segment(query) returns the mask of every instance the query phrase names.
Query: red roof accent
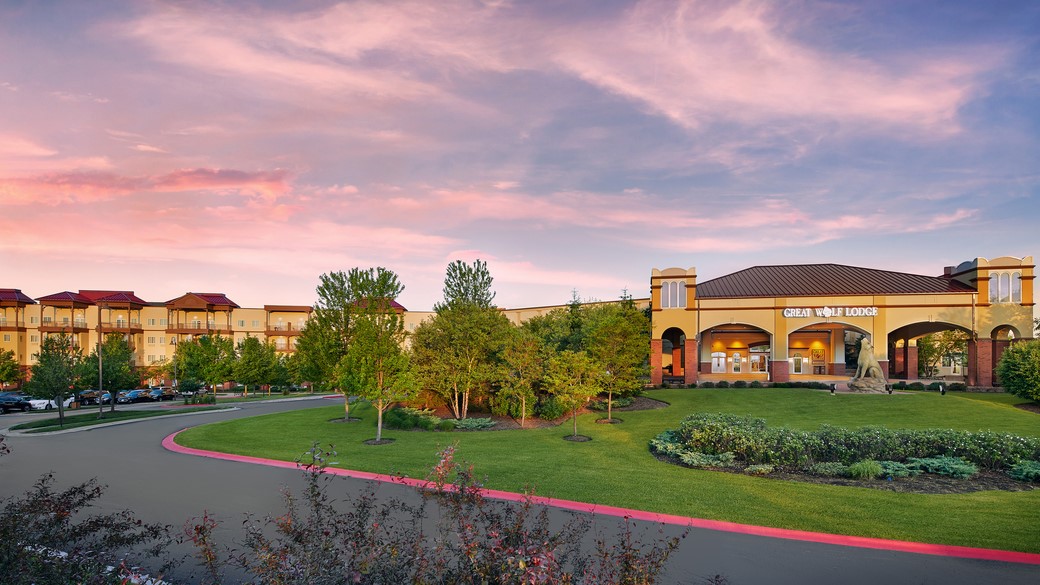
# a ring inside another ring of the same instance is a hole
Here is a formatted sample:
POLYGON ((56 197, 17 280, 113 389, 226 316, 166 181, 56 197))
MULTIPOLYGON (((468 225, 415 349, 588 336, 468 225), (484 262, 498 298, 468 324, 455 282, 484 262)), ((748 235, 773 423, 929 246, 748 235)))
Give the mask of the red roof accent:
POLYGON ((735 273, 696 284, 696 298, 723 298, 874 295, 907 294, 943 294, 976 292, 975 288, 950 278, 926 276, 833 264, 812 264, 808 265, 789 265, 752 267, 735 273))
POLYGON ((233 308, 240 308, 238 305, 229 299, 222 293, 197 293, 189 292, 179 297, 171 300, 165 303, 166 307, 179 306, 183 307, 185 306, 190 307, 204 305, 226 306, 233 308), (191 302, 191 297, 199 300, 195 302, 191 302))
POLYGON ((78 293, 96 303, 98 301, 138 304, 144 305, 148 303, 136 296, 133 291, 113 291, 91 290, 80 290, 78 293))
POLYGON ((62 292, 53 294, 37 298, 37 301, 44 302, 68 302, 88 304, 93 304, 92 300, 80 294, 69 291, 64 291, 62 292))
POLYGON ((0 302, 8 302, 32 304, 36 304, 36 301, 26 295, 19 289, 14 289, 0 288, 0 302))

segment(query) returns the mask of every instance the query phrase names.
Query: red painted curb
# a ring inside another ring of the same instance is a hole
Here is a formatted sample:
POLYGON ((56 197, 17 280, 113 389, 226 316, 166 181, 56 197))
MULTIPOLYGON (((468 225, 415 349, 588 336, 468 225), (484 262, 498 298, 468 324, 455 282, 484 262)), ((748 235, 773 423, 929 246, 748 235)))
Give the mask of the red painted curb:
MULTIPOLYGON (((529 500, 537 504, 585 513, 605 515, 637 520, 751 535, 845 546, 951 557, 1040 565, 1040 554, 958 546, 933 544, 823 533, 759 526, 665 514, 537 496, 532 496, 529 500)), ((167 436, 162 443, 163 447, 173 452, 230 461, 293 469, 298 468, 295 463, 188 448, 175 444, 175 438, 182 430, 167 436)), ((425 488, 430 485, 428 481, 338 468, 325 468, 326 472, 332 475, 425 488)), ((523 501, 528 496, 499 490, 485 489, 483 493, 486 497, 513 502, 523 501)))

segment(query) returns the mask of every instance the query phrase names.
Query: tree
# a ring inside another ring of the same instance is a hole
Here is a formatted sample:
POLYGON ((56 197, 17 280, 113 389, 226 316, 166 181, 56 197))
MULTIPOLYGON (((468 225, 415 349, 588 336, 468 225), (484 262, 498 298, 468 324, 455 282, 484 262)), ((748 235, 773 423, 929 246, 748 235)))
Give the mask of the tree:
POLYGON ((470 268, 458 261, 449 265, 444 287, 445 299, 435 307, 436 315, 416 329, 412 338, 412 351, 423 388, 432 392, 444 399, 457 419, 467 418, 470 399, 486 393, 497 376, 498 359, 509 324, 508 319, 489 302, 494 296, 489 287, 492 281, 483 262, 478 261, 470 268))
MULTIPOLYGON (((110 411, 114 412, 119 390, 136 388, 141 380, 139 375, 134 366, 134 353, 129 343, 122 334, 113 333, 106 336, 101 346, 101 384, 99 384, 98 357, 97 349, 93 350, 88 358, 83 362, 81 380, 87 387, 96 388, 106 388, 111 396, 110 411)), ((103 410, 99 397, 99 412, 103 410)))
POLYGON ((380 272, 390 272, 381 267, 365 271, 356 267, 347 272, 338 271, 320 275, 317 290, 318 298, 309 321, 297 340, 298 375, 313 383, 344 393, 344 419, 349 420, 350 392, 341 387, 340 363, 348 351, 353 330, 352 326, 354 317, 365 309, 366 298, 364 288, 370 275, 374 278, 380 272))
POLYGON ((13 351, 0 351, 0 384, 6 385, 17 381, 21 379, 21 371, 17 360, 13 351))
POLYGON ((256 386, 272 383, 278 359, 273 345, 263 343, 257 338, 248 336, 240 341, 236 349, 237 356, 233 368, 233 376, 235 381, 244 385, 246 395, 250 386, 256 386))
POLYGON ((525 427, 525 421, 528 414, 532 413, 535 400, 535 383, 541 379, 545 367, 544 348, 540 340, 528 330, 520 327, 511 327, 502 354, 501 378, 500 387, 496 395, 496 400, 506 405, 506 410, 512 415, 519 414, 521 428, 525 427))
POLYGON ((41 343, 40 350, 36 355, 36 363, 32 365, 30 380, 25 389, 30 395, 53 400, 58 404, 60 425, 64 420, 64 395, 73 387, 80 372, 80 364, 83 358, 81 349, 75 345, 71 336, 64 333, 45 335, 41 343))
POLYGON ((233 378, 235 358, 235 349, 233 340, 218 334, 212 335, 201 335, 190 341, 183 341, 178 344, 175 357, 180 376, 184 379, 195 382, 204 382, 209 384, 213 391, 215 400, 216 386, 233 378))
POLYGON ((1001 384, 1008 392, 1018 396, 1040 402, 1040 341, 1033 340, 1013 343, 1003 352, 997 367, 997 373, 1001 384))
POLYGON ((584 352, 565 350, 552 357, 549 361, 546 379, 546 390, 567 409, 572 412, 573 432, 572 437, 577 437, 576 415, 578 409, 585 405, 592 397, 600 393, 603 388, 603 367, 584 352))
POLYGON ((642 312, 636 308, 629 298, 627 302, 623 298, 621 303, 602 305, 592 310, 592 317, 588 318, 587 336, 585 343, 588 352, 604 369, 603 383, 608 395, 607 421, 612 421, 612 404, 614 395, 634 392, 639 386, 639 378, 646 373, 649 355, 649 323, 642 312))
POLYGON ((403 349, 405 335, 403 319, 394 307, 394 301, 403 289, 396 274, 380 266, 374 269, 352 271, 351 286, 359 298, 352 312, 350 338, 346 353, 338 365, 340 385, 348 395, 353 393, 369 401, 377 411, 377 442, 382 440, 381 434, 383 414, 393 403, 415 396, 415 384, 411 378, 408 358, 403 349))
POLYGON ((947 330, 934 334, 929 334, 919 338, 917 342, 918 352, 918 374, 923 377, 931 377, 935 375, 942 360, 947 357, 958 356, 966 353, 968 337, 966 333, 958 330, 947 330))
POLYGON ((495 294, 491 289, 493 280, 484 261, 478 259, 474 261, 472 265, 467 265, 459 259, 448 265, 443 289, 444 301, 434 307, 435 311, 442 307, 460 305, 472 305, 483 308, 493 307, 493 301, 495 294))

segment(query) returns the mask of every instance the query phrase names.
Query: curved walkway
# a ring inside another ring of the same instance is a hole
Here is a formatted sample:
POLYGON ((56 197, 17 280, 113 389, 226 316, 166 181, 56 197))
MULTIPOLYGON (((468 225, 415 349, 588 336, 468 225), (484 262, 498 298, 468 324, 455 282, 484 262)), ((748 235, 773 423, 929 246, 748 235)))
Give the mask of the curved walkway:
MULTIPOLYGON (((533 503, 578 512, 626 518, 654 523, 659 523, 751 535, 845 546, 951 557, 1040 565, 1040 554, 948 545, 944 545, 851 536, 767 527, 657 513, 539 496, 528 497, 522 494, 485 488, 482 493, 487 497, 501 500, 519 502, 529 498, 533 503)), ((176 436, 184 430, 166 436, 162 442, 163 447, 174 452, 216 459, 291 469, 296 469, 296 463, 184 447, 175 442, 176 436)), ((424 488, 429 486, 428 481, 338 468, 326 468, 325 472, 331 475, 424 488)))

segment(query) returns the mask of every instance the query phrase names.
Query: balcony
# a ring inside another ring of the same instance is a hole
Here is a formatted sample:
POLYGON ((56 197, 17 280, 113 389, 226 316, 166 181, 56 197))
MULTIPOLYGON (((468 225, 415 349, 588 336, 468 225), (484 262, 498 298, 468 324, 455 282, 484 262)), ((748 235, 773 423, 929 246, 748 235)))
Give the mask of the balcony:
POLYGON ((89 332, 89 328, 86 321, 77 319, 73 321, 62 321, 44 320, 40 325, 39 330, 44 333, 57 333, 61 332, 76 333, 82 333, 89 332))
POLYGON ((114 321, 116 322, 102 322, 102 333, 143 333, 143 326, 138 322, 114 321))
POLYGON ((300 335, 301 329, 297 326, 290 323, 288 324, 273 324, 275 325, 268 324, 265 333, 268 336, 293 336, 300 335))
POLYGON ((233 329, 229 326, 225 325, 219 325, 215 323, 190 322, 188 323, 173 323, 168 325, 165 331, 171 334, 188 334, 195 335, 214 334, 229 335, 233 333, 233 329))
POLYGON ((24 321, 10 320, 3 319, 5 320, 0 320, 0 331, 26 331, 26 325, 24 321))

